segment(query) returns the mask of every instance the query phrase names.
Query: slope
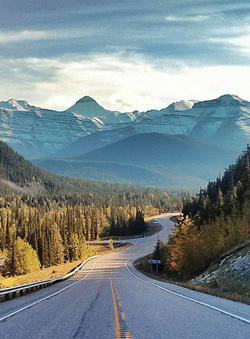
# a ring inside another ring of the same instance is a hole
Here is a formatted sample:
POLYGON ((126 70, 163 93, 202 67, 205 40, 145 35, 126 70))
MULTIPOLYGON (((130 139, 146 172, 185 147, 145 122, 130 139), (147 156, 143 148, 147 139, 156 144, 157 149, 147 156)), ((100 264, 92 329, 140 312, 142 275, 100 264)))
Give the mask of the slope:
POLYGON ((172 136, 156 133, 143 133, 135 135, 81 156, 68 159, 41 159, 34 162, 39 166, 61 174, 71 174, 75 176, 94 179, 99 178, 101 181, 104 176, 106 180, 120 182, 138 183, 142 185, 180 186, 199 186, 215 175, 226 166, 233 156, 229 151, 203 143, 197 143, 197 141, 185 136, 172 136))
POLYGON ((103 197, 107 195, 122 194, 124 192, 133 192, 140 191, 142 194, 146 190, 142 188, 116 184, 75 179, 71 178, 67 178, 50 173, 32 164, 12 149, 5 143, 0 141, 0 186, 1 196, 14 191, 26 194, 36 194, 38 193, 44 195, 73 195, 77 194, 82 196, 87 195, 86 201, 91 200, 96 200, 100 198, 100 193, 103 197))

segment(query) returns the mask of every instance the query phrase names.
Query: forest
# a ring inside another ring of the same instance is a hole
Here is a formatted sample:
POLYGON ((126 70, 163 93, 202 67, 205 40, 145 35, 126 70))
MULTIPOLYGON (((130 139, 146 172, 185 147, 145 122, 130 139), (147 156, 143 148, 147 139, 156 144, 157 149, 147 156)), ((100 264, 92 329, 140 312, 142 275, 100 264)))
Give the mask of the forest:
POLYGON ((34 270, 59 264, 80 259, 84 256, 87 250, 86 241, 99 239, 105 236, 119 236, 140 234, 145 231, 145 225, 144 216, 154 215, 163 210, 180 210, 182 203, 182 196, 161 192, 153 188, 146 188, 128 185, 121 185, 79 180, 55 175, 35 167, 1 141, 0 149, 0 252, 6 253, 6 257, 3 274, 8 275, 24 274, 34 270), (40 190, 34 194, 27 193, 26 188, 39 183, 40 190))
POLYGON ((157 243, 155 254, 162 259, 165 273, 177 275, 181 278, 187 279, 195 276, 202 272, 212 263, 222 257, 223 254, 239 246, 249 243, 250 221, 250 149, 248 146, 246 150, 240 155, 235 164, 230 165, 225 171, 222 177, 217 178, 214 182, 209 182, 206 188, 201 190, 196 196, 191 199, 184 200, 183 213, 177 220, 176 226, 171 236, 167 245, 157 243))

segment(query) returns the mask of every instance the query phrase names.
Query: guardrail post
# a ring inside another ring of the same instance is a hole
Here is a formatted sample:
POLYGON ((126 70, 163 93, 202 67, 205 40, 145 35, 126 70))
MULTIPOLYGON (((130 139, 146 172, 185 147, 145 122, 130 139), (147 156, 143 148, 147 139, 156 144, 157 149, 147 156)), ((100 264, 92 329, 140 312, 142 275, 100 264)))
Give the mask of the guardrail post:
POLYGON ((5 294, 5 300, 9 300, 9 294, 5 294))

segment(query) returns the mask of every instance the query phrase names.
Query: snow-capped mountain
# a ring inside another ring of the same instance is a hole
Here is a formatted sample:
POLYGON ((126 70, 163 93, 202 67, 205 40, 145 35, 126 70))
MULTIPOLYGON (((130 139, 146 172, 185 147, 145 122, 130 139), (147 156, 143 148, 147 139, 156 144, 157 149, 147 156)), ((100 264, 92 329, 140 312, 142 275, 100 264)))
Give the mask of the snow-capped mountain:
POLYGON ((0 119, 1 123, 0 132, 0 136, 1 140, 6 142, 12 147, 27 158, 45 156, 52 153, 65 146, 79 137, 96 131, 103 128, 102 123, 71 112, 59 112, 40 108, 22 104, 22 101, 15 101, 14 108, 11 108, 11 104, 12 100, 8 100, 7 104, 1 102, 0 109, 0 119))
POLYGON ((152 110, 145 112, 138 111, 123 113, 107 110, 101 106, 92 98, 85 96, 68 109, 62 112, 32 106, 22 100, 9 100, 5 102, 0 102, 0 139, 7 142, 11 146, 27 158, 36 158, 51 155, 59 151, 60 156, 69 156, 82 154, 139 133, 161 133, 171 135, 186 135, 198 140, 228 148, 240 152, 250 140, 250 103, 234 95, 224 95, 216 99, 200 102, 193 100, 176 102, 161 110, 152 110))
POLYGON ((138 114, 134 123, 128 126, 110 131, 104 130, 100 132, 92 134, 86 137, 81 137, 57 153, 58 156, 68 156, 79 155, 105 146, 123 139, 130 136, 141 133, 161 133, 169 135, 187 135, 194 139, 226 148, 232 150, 235 155, 245 148, 250 139, 250 103, 233 95, 224 95, 216 99, 198 102, 196 100, 176 102, 161 110, 153 110, 138 114))
POLYGON ((111 111, 107 110, 100 105, 92 98, 88 96, 84 96, 66 111, 73 112, 86 117, 93 119, 97 119, 101 124, 109 129, 115 128, 118 124, 120 127, 124 127, 134 122, 140 114, 140 112, 126 112, 122 113, 117 111, 111 111))
POLYGON ((84 96, 84 97, 77 101, 74 105, 67 109, 67 111, 77 113, 86 117, 90 118, 109 115, 110 112, 97 103, 94 99, 88 96, 84 96))
POLYGON ((26 101, 12 99, 0 102, 0 139, 6 142, 12 147, 27 158, 35 158, 50 155, 80 137, 85 136, 94 132, 118 127, 124 127, 134 122, 136 118, 132 113, 122 113, 109 111, 104 109, 94 100, 89 97, 84 97, 78 101, 75 105, 63 112, 45 109, 29 105, 26 101))
POLYGON ((216 99, 198 102, 196 101, 175 103, 160 111, 161 114, 153 114, 152 111, 143 119, 135 125, 136 133, 153 132, 157 132, 174 135, 179 134, 189 135, 195 138, 202 139, 213 142, 217 142, 219 136, 223 138, 230 134, 231 143, 227 146, 235 148, 242 148, 242 144, 249 140, 250 132, 250 103, 233 95, 224 95, 216 99))

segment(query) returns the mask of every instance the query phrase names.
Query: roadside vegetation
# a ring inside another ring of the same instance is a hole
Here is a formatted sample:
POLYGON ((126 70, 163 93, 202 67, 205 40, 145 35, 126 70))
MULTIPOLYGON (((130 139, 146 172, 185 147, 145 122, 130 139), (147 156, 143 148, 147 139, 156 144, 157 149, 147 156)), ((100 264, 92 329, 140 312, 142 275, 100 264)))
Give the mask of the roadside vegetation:
MULTIPOLYGON (((209 183, 206 189, 201 190, 199 194, 191 199, 184 202, 183 212, 178 218, 175 226, 167 244, 157 242, 155 250, 152 256, 155 259, 160 259, 162 263, 160 270, 162 277, 180 283, 184 282, 193 288, 208 291, 214 290, 215 293, 232 294, 232 298, 238 298, 237 295, 243 300, 249 300, 249 291, 250 285, 244 282, 237 281, 237 276, 231 281, 214 279, 210 279, 208 283, 198 284, 189 283, 191 279, 202 274, 211 267, 217 267, 223 263, 223 259, 235 252, 241 249, 247 249, 249 253, 250 229, 250 147, 237 159, 235 164, 229 166, 222 177, 213 182, 209 183)), ((148 270, 146 262, 141 261, 137 267, 148 270)), ((249 259, 248 268, 250 263, 249 259)))
MULTIPOLYGON (((4 276, 0 274, 0 288, 5 288, 32 282, 49 279, 51 278, 65 275, 77 267, 81 262, 90 257, 96 255, 101 255, 106 254, 115 250, 115 249, 112 243, 112 247, 108 244, 107 246, 103 245, 86 246, 85 254, 79 259, 71 262, 67 262, 57 265, 52 266, 45 268, 33 270, 28 273, 19 275, 9 276, 4 276)), ((121 248, 122 249, 125 247, 123 246, 121 248)), ((116 250, 120 250, 120 248, 117 249, 116 250)))

